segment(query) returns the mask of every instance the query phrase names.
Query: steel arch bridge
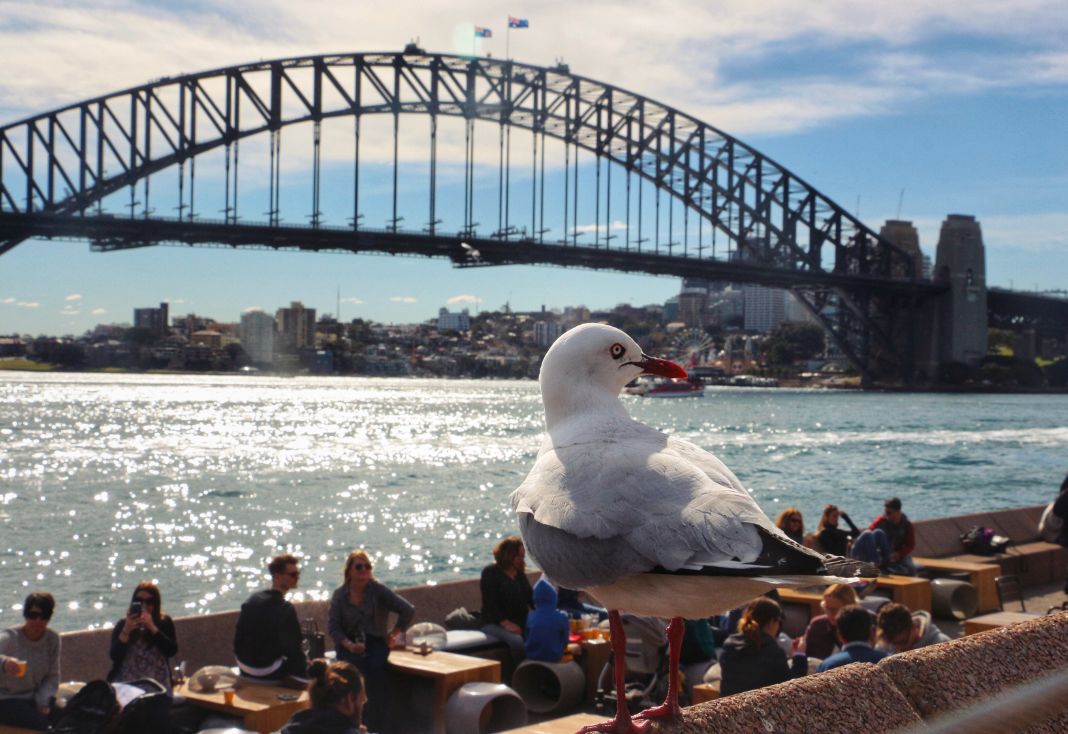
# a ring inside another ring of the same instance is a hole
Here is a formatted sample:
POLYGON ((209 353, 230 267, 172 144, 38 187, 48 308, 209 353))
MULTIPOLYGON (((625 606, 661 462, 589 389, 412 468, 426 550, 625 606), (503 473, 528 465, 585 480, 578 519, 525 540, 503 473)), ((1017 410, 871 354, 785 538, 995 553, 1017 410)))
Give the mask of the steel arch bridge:
POLYGON ((101 252, 167 242, 442 256, 459 265, 547 264, 744 282, 787 288, 816 316, 867 381, 912 379, 913 331, 919 303, 945 287, 917 279, 913 257, 879 235, 805 181, 745 143, 678 110, 608 84, 571 74, 565 65, 548 68, 502 60, 427 53, 411 45, 401 53, 360 53, 301 57, 253 63, 163 79, 71 105, 0 127, 0 255, 28 238, 88 238, 101 252), (392 119, 392 194, 385 228, 375 229, 363 225, 361 174, 361 133, 373 114, 392 119), (408 114, 429 121, 424 228, 401 228, 399 188, 399 119, 408 114), (323 213, 322 126, 335 118, 350 118, 353 144, 351 206, 346 226, 331 224, 323 213), (311 125, 311 186, 305 225, 281 221, 281 130, 299 125, 311 125), (238 197, 241 142, 256 137, 267 142, 266 222, 241 221, 238 197), (464 139, 462 196, 444 207, 439 200, 438 119, 462 120, 464 139), (476 124, 495 126, 498 140, 497 187, 488 196, 477 186, 476 124), (197 191, 197 160, 220 156, 222 219, 202 219, 203 193, 197 191), (524 171, 530 192, 521 216, 515 213, 511 132, 529 135, 533 152, 524 171), (167 171, 177 217, 156 217, 150 205, 150 184, 167 171), (128 214, 104 213, 101 204, 129 191, 128 214), (485 232, 475 216, 491 212, 496 197, 497 222, 485 232), (546 148, 563 153, 563 167, 546 165, 546 148), (441 216, 446 207, 452 216, 460 205, 456 227, 447 229, 441 216), (726 251, 716 247, 716 232, 728 239, 726 251), (580 225, 580 217, 594 220, 594 227, 580 225), (578 240, 592 230, 594 243, 578 240))

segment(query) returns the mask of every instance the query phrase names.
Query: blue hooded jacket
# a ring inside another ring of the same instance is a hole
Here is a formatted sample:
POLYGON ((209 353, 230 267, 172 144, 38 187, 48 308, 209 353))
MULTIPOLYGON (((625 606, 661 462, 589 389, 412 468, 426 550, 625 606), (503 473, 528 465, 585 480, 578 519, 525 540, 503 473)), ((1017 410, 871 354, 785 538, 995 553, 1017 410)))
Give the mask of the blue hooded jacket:
POLYGON ((564 654, 569 637, 570 629, 567 614, 557 609, 557 593, 553 586, 545 578, 541 578, 535 585, 533 589, 534 610, 527 617, 525 640, 526 655, 530 659, 551 662, 558 662, 564 654))

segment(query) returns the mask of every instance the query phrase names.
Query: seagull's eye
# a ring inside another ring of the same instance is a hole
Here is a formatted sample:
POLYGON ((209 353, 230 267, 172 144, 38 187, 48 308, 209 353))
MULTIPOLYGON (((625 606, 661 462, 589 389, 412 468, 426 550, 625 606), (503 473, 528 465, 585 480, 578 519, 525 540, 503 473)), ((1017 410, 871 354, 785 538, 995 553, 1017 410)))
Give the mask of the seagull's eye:
POLYGON ((621 344, 615 342, 610 348, 610 353, 613 359, 619 359, 625 355, 626 351, 625 347, 621 344))

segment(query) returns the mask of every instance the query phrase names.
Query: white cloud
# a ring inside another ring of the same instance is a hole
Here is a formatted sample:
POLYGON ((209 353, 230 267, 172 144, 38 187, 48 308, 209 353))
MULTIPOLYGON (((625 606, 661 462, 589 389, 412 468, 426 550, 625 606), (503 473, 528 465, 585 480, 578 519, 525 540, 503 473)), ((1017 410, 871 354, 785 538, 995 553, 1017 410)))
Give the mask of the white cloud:
POLYGON ((361 299, 357 297, 349 297, 341 299, 341 303, 345 304, 358 305, 364 304, 366 302, 361 299))
POLYGON ((64 300, 70 302, 79 301, 82 299, 82 295, 77 293, 73 293, 66 296, 64 300))
POLYGON ((260 306, 250 306, 242 310, 242 313, 265 312, 260 306))
POLYGON ((448 305, 452 305, 464 303, 473 303, 477 304, 481 299, 477 296, 469 294, 460 294, 449 298, 445 301, 448 305))
POLYGON ((60 315, 67 316, 75 316, 80 314, 80 310, 72 307, 68 306, 58 312, 60 315))
POLYGON ((613 220, 609 226, 602 224, 586 224, 577 226, 576 230, 580 232, 596 232, 601 235, 607 231, 624 231, 628 229, 628 225, 624 222, 619 220, 613 220))
POLYGON ((417 303, 417 299, 415 297, 407 296, 393 296, 388 299, 392 302, 408 304, 412 304, 417 303))
POLYGON ((89 313, 94 316, 99 316, 107 314, 107 309, 103 308, 95 308, 89 313))
POLYGON ((0 303, 7 304, 12 304, 16 302, 16 299, 13 297, 5 297, 4 299, 0 300, 0 303))
POLYGON ((40 307, 40 303, 36 301, 26 302, 28 301, 18 301, 15 305, 22 308, 31 309, 35 309, 40 307))
POLYGON ((170 305, 180 305, 185 303, 185 300, 181 298, 165 298, 161 301, 167 303, 170 305))

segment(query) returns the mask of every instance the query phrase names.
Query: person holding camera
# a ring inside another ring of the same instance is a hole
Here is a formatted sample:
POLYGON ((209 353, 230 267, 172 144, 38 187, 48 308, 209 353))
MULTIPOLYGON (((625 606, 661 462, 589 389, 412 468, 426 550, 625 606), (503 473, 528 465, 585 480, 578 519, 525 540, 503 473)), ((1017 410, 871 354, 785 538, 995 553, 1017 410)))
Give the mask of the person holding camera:
POLYGON ((158 586, 148 581, 143 581, 135 588, 127 615, 116 623, 111 637, 110 656, 114 664, 106 679, 110 682, 129 682, 144 678, 151 678, 164 685, 169 695, 173 694, 169 659, 177 653, 178 648, 174 623, 161 609, 161 596, 158 586))

